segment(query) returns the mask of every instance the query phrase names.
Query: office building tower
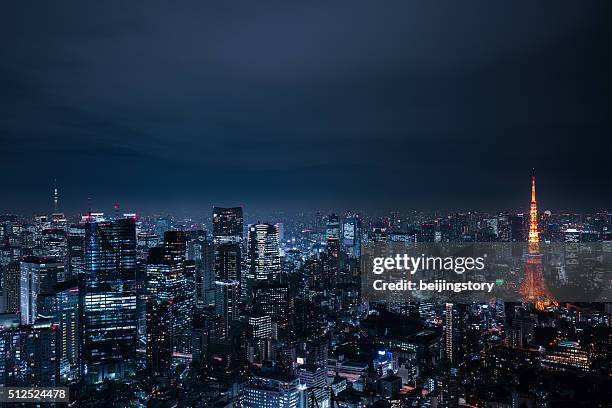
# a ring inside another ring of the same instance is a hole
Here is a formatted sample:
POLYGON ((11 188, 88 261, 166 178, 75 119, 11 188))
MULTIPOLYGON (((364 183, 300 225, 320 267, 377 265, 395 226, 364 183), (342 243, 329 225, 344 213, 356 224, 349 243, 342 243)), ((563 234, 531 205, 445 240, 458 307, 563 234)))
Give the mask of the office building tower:
POLYGON ((339 217, 335 214, 331 213, 328 217, 326 227, 326 232, 325 239, 333 238, 340 239, 340 232, 341 228, 340 221, 339 217))
POLYGON ((249 226, 248 238, 248 263, 246 280, 247 286, 247 294, 252 294, 254 289, 258 284, 276 282, 280 280, 281 267, 280 256, 280 250, 278 234, 276 227, 270 224, 260 223, 249 226))
POLYGON ((211 345, 215 345, 221 343, 222 339, 221 329, 222 323, 222 319, 208 309, 204 309, 202 312, 197 314, 194 318, 194 322, 192 336, 192 361, 197 364, 200 364, 208 360, 210 356, 210 352, 211 345))
POLYGON ((223 280, 241 281, 241 247, 237 244, 219 244, 215 250, 215 280, 223 280))
POLYGON ((51 229, 46 229, 41 232, 40 242, 41 242, 40 246, 34 253, 33 255, 51 257, 55 257, 62 260, 66 255, 67 249, 66 234, 64 229, 56 228, 49 228, 51 229))
POLYGON ((214 289, 215 273, 215 251, 212 239, 205 237, 200 237, 199 242, 199 249, 200 253, 199 258, 196 262, 195 285, 196 295, 196 304, 198 308, 203 308, 207 306, 214 305, 215 287, 214 289))
POLYGON ((85 226, 85 264, 81 287, 82 316, 81 348, 82 362, 81 376, 89 383, 96 383, 111 379, 125 378, 134 372, 135 366, 137 335, 136 290, 135 284, 136 274, 136 243, 135 222, 132 217, 110 221, 100 221, 88 222, 85 226))
POLYGON ((84 270, 84 248, 85 230, 82 225, 68 227, 67 234, 67 254, 65 276, 65 280, 69 280, 73 278, 77 278, 84 270))
POLYGON ((148 373, 153 376, 157 375, 166 376, 170 374, 173 347, 172 334, 172 300, 168 299, 164 300, 154 296, 146 300, 146 307, 146 329, 146 365, 148 373))
POLYGON ((339 239, 335 237, 329 237, 327 241, 324 266, 324 283, 333 287, 338 283, 340 268, 340 248, 339 239))
POLYGON ((293 376, 274 373, 259 373, 254 376, 249 385, 245 386, 242 402, 244 408, 260 408, 264 407, 285 408, 297 408, 299 403, 299 378, 293 376))
POLYGON ((272 320, 280 325, 284 325, 288 323, 289 308, 288 289, 287 285, 276 283, 261 283, 253 288, 253 300, 252 302, 254 315, 266 315, 271 316, 272 320))
POLYGON ((342 227, 342 239, 341 246, 343 251, 351 258, 358 258, 361 254, 361 224, 359 216, 348 211, 344 219, 342 227))
MULTIPOLYGON (((186 234, 181 231, 167 231, 164 235, 164 246, 149 249, 146 268, 147 294, 146 311, 147 366, 153 374, 165 375, 168 371, 170 359, 173 352, 187 353, 191 351, 193 317, 195 301, 195 283, 193 274, 186 266, 185 256, 186 250, 186 234)), ((193 262, 188 263, 193 266, 193 262)))
POLYGON ((0 386, 51 387, 59 384, 59 369, 57 355, 57 329, 51 319, 45 318, 38 319, 33 325, 18 325, 19 319, 15 314, 0 315, 0 386))
POLYGON ((316 405, 321 408, 329 408, 330 397, 327 385, 327 376, 326 367, 306 364, 297 368, 296 373, 298 375, 301 387, 305 389, 302 399, 302 406, 309 406, 314 396, 317 403, 316 405))
POLYGON ((16 313, 20 310, 21 304, 21 292, 20 288, 21 280, 21 276, 20 261, 14 261, 7 264, 4 270, 3 283, 3 291, 5 304, 4 311, 7 313, 16 313))
POLYGON ((34 323, 38 316, 38 309, 41 304, 39 298, 42 295, 50 295, 53 291, 53 286, 58 282, 58 276, 63 276, 64 264, 59 260, 55 258, 39 257, 24 257, 20 263, 20 310, 22 324, 26 325, 30 325, 34 323))
POLYGON ((244 225, 242 207, 225 208, 219 207, 213 207, 213 238, 215 244, 230 243, 238 243, 242 242, 244 225))
POLYGON ((451 303, 445 303, 445 323, 444 327, 445 343, 445 354, 446 358, 449 362, 454 363, 455 361, 455 320, 454 305, 451 303))
POLYGON ((272 322, 272 317, 268 315, 257 315, 248 317, 248 322, 251 330, 250 339, 252 340, 253 350, 251 361, 263 361, 268 355, 268 345, 271 340, 276 338, 276 324, 272 322))
POLYGON ((75 278, 71 280, 59 283, 54 288, 55 292, 53 310, 53 321, 57 326, 57 335, 59 374, 62 381, 74 380, 78 378, 79 360, 79 294, 78 279, 75 278))
POLYGON ((240 282, 233 280, 217 280, 215 283, 215 312, 222 320, 221 333, 221 337, 226 340, 229 336, 231 322, 236 321, 239 315, 240 287, 240 282))

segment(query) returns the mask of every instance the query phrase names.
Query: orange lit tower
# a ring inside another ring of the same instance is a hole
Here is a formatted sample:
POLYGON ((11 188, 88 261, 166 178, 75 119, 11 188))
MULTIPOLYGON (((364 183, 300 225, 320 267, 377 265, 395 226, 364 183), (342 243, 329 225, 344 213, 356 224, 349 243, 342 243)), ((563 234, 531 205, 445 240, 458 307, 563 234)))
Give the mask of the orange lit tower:
POLYGON ((528 239, 528 255, 526 268, 524 278, 520 288, 520 292, 525 302, 534 303, 537 309, 542 310, 551 305, 556 304, 544 283, 543 276, 541 258, 539 247, 539 241, 538 220, 536 194, 535 179, 535 174, 532 177, 532 186, 530 210, 530 219, 528 239))

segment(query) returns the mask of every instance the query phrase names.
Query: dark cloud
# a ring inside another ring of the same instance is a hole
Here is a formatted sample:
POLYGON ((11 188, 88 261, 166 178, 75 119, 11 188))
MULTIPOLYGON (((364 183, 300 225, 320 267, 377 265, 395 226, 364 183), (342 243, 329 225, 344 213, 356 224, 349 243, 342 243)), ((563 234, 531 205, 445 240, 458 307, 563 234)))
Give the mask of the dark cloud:
POLYGON ((537 167, 543 203, 551 208, 591 209, 609 207, 610 96, 610 8, 607 2, 427 2, 353 2, 313 3, 264 2, 115 4, 87 2, 5 4, 0 12, 0 172, 3 182, 0 210, 46 210, 51 181, 57 177, 67 211, 85 209, 88 196, 99 207, 118 201, 140 210, 164 210, 179 203, 182 208, 207 212, 211 203, 240 203, 256 208, 338 206, 357 208, 509 208, 524 206, 531 167, 537 167))

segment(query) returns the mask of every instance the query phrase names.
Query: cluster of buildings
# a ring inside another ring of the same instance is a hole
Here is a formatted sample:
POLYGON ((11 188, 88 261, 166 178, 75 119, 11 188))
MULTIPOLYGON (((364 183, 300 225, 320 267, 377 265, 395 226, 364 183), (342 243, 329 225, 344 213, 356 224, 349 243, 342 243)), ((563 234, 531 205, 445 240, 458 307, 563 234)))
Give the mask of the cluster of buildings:
POLYGON ((246 222, 242 207, 213 209, 210 220, 177 219, 165 216, 137 217, 133 214, 105 214, 91 212, 72 220, 57 211, 57 192, 54 214, 31 219, 12 215, 0 216, 0 386, 71 386, 71 397, 79 406, 322 407, 554 407, 573 400, 576 406, 595 406, 609 396, 610 366, 612 311, 611 304, 562 303, 552 299, 512 304, 496 298, 485 304, 388 303, 370 304, 360 301, 360 257, 363 242, 525 242, 536 238, 541 241, 601 244, 604 256, 612 257, 612 214, 538 214, 534 237, 533 214, 500 213, 495 215, 470 212, 444 216, 414 212, 377 217, 346 214, 280 216, 276 223, 246 222))

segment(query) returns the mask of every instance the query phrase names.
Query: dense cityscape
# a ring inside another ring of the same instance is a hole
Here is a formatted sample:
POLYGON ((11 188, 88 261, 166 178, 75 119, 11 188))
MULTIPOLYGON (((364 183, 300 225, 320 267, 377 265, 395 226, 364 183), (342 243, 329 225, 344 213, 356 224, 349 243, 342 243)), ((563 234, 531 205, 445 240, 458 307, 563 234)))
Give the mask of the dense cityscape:
POLYGON ((609 165, 612 148, 612 52, 612 2, 603 0, 478 1, 292 2, 148 2, 3 2, 0 8, 0 407, 145 408, 605 408, 612 406, 612 194, 609 165))
POLYGON ((611 399, 612 303, 567 303, 538 288, 527 271, 521 291, 526 298, 523 303, 494 298, 484 303, 364 303, 360 297, 361 247, 373 242, 529 242, 530 248, 539 242, 601 243, 605 257, 612 257, 612 212, 585 214, 545 211, 538 214, 534 177, 530 210, 488 214, 474 211, 443 214, 414 211, 375 217, 356 212, 279 214, 271 220, 250 219, 244 207, 216 207, 199 219, 125 213, 117 206, 107 213, 91 210, 74 217, 62 213, 59 187, 53 188, 50 215, 25 216, 8 214, 0 216, 0 257, 2 290, 0 322, 0 386, 70 387, 70 407, 319 407, 323 408, 394 407, 605 407, 611 399))

